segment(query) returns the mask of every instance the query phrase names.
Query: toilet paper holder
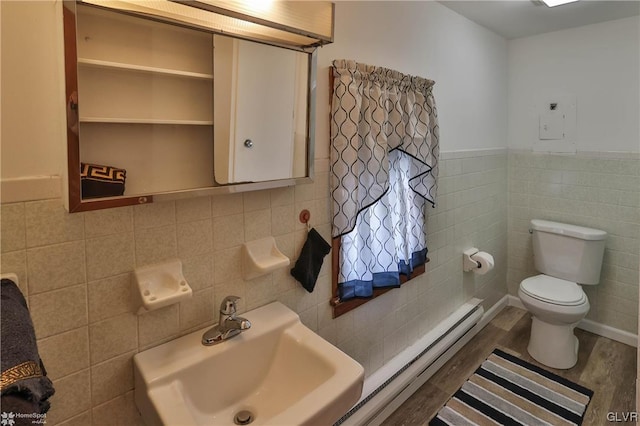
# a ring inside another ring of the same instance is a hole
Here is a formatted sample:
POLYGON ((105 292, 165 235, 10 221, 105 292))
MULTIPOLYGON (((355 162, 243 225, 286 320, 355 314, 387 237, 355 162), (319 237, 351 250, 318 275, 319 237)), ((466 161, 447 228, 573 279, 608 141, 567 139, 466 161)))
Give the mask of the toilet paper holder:
POLYGON ((476 248, 469 248, 463 252, 463 271, 468 272, 481 267, 481 263, 471 258, 471 257, 480 251, 476 248))

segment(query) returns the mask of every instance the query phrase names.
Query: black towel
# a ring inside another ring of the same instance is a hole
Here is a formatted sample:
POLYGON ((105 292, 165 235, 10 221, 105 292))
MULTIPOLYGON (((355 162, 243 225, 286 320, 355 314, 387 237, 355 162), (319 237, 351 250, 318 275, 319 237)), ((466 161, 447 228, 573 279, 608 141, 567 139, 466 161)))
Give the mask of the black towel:
POLYGON ((318 275, 323 263, 323 259, 329 252, 331 247, 315 229, 311 229, 308 234, 304 245, 293 269, 291 269, 291 275, 299 281, 306 290, 310 293, 314 290, 318 275))
POLYGON ((0 283, 1 312, 0 341, 2 411, 7 412, 27 414, 43 414, 47 412, 50 406, 49 397, 53 395, 55 391, 52 383, 47 376, 38 352, 35 334, 30 314, 24 297, 19 289, 13 281, 3 278, 0 283))
POLYGON ((81 190, 83 199, 106 197, 122 196, 125 190, 126 170, 109 166, 85 163, 81 163, 81 190))

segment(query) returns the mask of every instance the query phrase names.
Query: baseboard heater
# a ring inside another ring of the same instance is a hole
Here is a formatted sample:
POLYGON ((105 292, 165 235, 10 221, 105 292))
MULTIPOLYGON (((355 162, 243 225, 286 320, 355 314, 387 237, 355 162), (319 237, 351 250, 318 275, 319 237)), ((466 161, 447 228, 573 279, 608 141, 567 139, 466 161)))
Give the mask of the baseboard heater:
POLYGON ((480 299, 471 299, 415 343, 389 361, 365 380, 361 399, 341 418, 333 426, 345 425, 370 426, 379 425, 405 401, 481 329, 480 322, 484 313, 480 299))

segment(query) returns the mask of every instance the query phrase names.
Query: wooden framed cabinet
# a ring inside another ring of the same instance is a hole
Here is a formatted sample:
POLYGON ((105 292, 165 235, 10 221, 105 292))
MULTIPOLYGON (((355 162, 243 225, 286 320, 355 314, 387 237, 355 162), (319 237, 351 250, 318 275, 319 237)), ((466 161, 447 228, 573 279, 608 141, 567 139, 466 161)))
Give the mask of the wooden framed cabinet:
POLYGON ((73 3, 73 9, 64 7, 68 105, 69 211, 77 211, 150 202, 154 194, 208 187, 213 184, 213 34, 73 3), (105 197, 84 191, 80 174, 81 164, 98 165, 126 171, 123 196, 105 197))
POLYGON ((292 40, 305 41, 299 45, 285 45, 271 36, 288 34, 284 29, 268 30, 266 40, 259 40, 246 34, 231 34, 216 27, 207 27, 209 11, 196 8, 200 3, 87 0, 63 0, 67 121, 67 166, 65 206, 72 212, 148 203, 154 200, 272 188, 310 181, 313 175, 315 119, 316 47, 333 40, 312 41, 307 37, 291 34, 292 40), (228 44, 225 40, 233 40, 233 46, 242 46, 243 56, 230 56, 219 46, 228 44), (288 120, 287 130, 282 132, 277 113, 288 120), (235 96, 243 102, 228 102, 229 94, 245 94, 235 96), (293 60, 279 60, 289 54, 296 55, 293 60), (297 69, 284 70, 286 62, 297 69), (255 129, 242 135, 240 129, 255 129), (220 52, 215 53, 216 37, 220 52), (292 98, 284 103, 282 95, 292 98), (286 169, 274 173, 277 166, 286 169), (247 173, 260 169, 263 173, 247 173), (237 64, 251 64, 249 68, 237 64))

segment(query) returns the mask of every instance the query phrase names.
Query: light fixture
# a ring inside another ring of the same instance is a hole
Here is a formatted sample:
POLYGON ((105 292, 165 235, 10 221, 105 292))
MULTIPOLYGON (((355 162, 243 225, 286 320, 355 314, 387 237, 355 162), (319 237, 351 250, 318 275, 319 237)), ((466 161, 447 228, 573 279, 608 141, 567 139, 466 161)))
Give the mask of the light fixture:
POLYGON ((258 0, 78 0, 79 2, 110 9, 116 9, 129 14, 151 17, 157 20, 178 24, 222 34, 227 34, 250 40, 307 51, 319 46, 333 42, 334 6, 330 1, 280 1, 258 0))
POLYGON ((552 7, 559 6, 565 4, 572 3, 577 1, 579 0, 542 0, 548 7, 552 7))

